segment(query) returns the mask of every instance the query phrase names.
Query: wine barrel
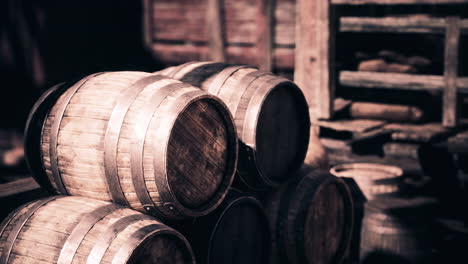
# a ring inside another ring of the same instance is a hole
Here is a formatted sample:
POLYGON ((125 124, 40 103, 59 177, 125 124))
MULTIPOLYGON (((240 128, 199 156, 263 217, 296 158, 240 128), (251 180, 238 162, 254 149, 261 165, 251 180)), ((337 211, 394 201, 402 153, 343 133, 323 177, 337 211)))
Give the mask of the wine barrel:
POLYGON ((399 167, 373 163, 350 163, 348 164, 342 164, 332 167, 330 171, 333 175, 340 177, 345 177, 354 179, 357 184, 368 201, 379 197, 386 196, 397 195, 402 192, 402 180, 403 170, 399 167))
POLYGON ((278 186, 287 180, 290 172, 299 169, 304 160, 307 150, 310 128, 310 122, 307 103, 301 90, 291 81, 248 66, 208 62, 190 62, 185 64, 170 68, 155 73, 168 76, 196 86, 218 97, 226 103, 234 118, 240 143, 238 172, 242 183, 255 190, 278 186))
POLYGON ((360 254, 361 263, 430 263, 433 256, 434 243, 433 212, 435 203, 434 199, 425 197, 409 198, 386 197, 369 201, 365 206, 364 216, 362 224, 360 254))
POLYGON ((189 85, 166 77, 140 72, 110 72, 91 75, 74 83, 56 86, 39 100, 30 115, 26 131, 26 150, 28 163, 38 182, 57 193, 82 196, 113 202, 169 219, 174 219, 204 215, 215 209, 224 198, 232 182, 237 162, 238 144, 233 120, 225 104, 216 97, 189 85))
POLYGON ((180 264, 195 263, 193 253, 187 241, 180 233, 151 217, 119 205, 83 197, 52 196, 26 204, 10 214, 0 225, 0 264, 31 263, 115 263, 175 263, 180 264))
POLYGON ((263 208, 259 201, 251 196, 245 195, 236 190, 232 189, 219 208, 208 215, 197 218, 189 224, 183 224, 178 230, 186 236, 193 248, 198 263, 214 264, 218 263, 229 264, 243 263, 247 264, 268 263, 270 251, 270 232, 267 219, 263 208))
POLYGON ((324 171, 312 171, 306 170, 298 173, 297 178, 270 195, 264 201, 266 210, 273 232, 273 260, 277 263, 303 264, 308 263, 340 263, 346 252, 351 236, 353 216, 353 207, 351 195, 345 183, 340 179, 324 171))

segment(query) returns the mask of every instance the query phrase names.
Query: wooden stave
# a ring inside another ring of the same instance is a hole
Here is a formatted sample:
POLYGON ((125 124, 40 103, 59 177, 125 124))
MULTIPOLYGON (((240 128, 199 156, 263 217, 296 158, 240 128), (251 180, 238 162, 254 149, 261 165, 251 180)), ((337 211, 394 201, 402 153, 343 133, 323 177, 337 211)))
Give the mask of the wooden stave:
MULTIPOLYGON (((163 74, 191 84, 218 96, 221 88, 228 79, 239 70, 247 68, 256 69, 243 65, 232 65, 214 62, 191 62, 173 67, 171 71, 162 70, 154 74, 163 74), (202 85, 202 80, 193 80, 187 76, 196 71, 198 67, 203 67, 206 66, 213 66, 216 70, 212 70, 215 75, 208 86, 202 85), (195 67, 193 70, 183 75, 178 74, 185 67, 195 67)), ((264 189, 279 187, 284 181, 276 181, 268 177, 265 177, 261 170, 257 165, 257 156, 255 152, 255 147, 257 139, 255 136, 255 128, 261 111, 245 111, 250 113, 248 118, 253 126, 250 133, 238 130, 240 146, 239 165, 238 171, 240 185, 247 186, 248 189, 257 190, 266 190, 264 189), (248 138, 249 143, 244 143, 244 136, 248 138)), ((305 98, 299 87, 289 80, 279 77, 275 78, 276 83, 267 91, 257 99, 258 107, 260 109, 268 95, 278 86, 284 85, 288 85, 292 87, 291 91, 295 91, 293 97, 304 102, 302 109, 298 110, 307 116, 307 121, 302 125, 310 131, 310 122, 308 108, 305 98)), ((297 157, 288 171, 295 171, 299 169, 307 153, 307 146, 309 139, 309 131, 304 131, 305 143, 301 145, 302 149, 297 150, 297 157)), ((275 77, 272 73, 257 71, 258 75, 248 81, 245 77, 238 83, 242 88, 242 93, 255 80, 263 76, 268 76, 275 77)), ((230 109, 233 115, 237 120, 236 111, 230 109)), ((229 107, 232 102, 225 102, 229 107)), ((245 119, 244 124, 250 124, 245 119)), ((228 100, 221 97, 222 100, 228 100)))
POLYGON ((227 213, 233 208, 240 205, 247 205, 257 210, 257 215, 260 221, 265 224, 260 227, 264 228, 260 231, 264 235, 267 240, 263 248, 265 258, 263 263, 269 263, 268 260, 271 249, 271 231, 269 227, 269 222, 263 206, 259 200, 249 194, 246 194, 236 189, 231 188, 226 198, 220 206, 214 211, 208 215, 196 218, 190 222, 180 222, 176 228, 184 235, 185 235, 191 244, 196 256, 198 262, 214 264, 214 263, 210 261, 213 245, 212 243, 221 223, 223 222, 227 213))
MULTIPOLYGON (((221 202, 227 190, 232 182, 237 162, 237 150, 238 146, 237 142, 237 138, 233 124, 232 118, 227 110, 227 108, 222 101, 218 100, 216 97, 198 92, 196 97, 191 98, 187 104, 187 107, 191 103, 197 100, 208 99, 211 103, 215 104, 219 112, 223 114, 224 120, 230 135, 229 141, 230 155, 228 165, 227 172, 224 178, 228 180, 224 181, 217 194, 218 201, 212 201, 207 205, 200 209, 194 210, 189 210, 179 204, 171 192, 171 196, 166 196, 166 199, 171 201, 162 203, 163 206, 158 207, 161 210, 155 210, 153 206, 148 206, 144 208, 149 212, 160 217, 169 218, 182 218, 187 216, 197 216, 205 214, 215 209, 221 202), (164 205, 173 208, 174 204, 178 206, 175 210, 165 210, 164 205), (162 213, 158 211, 164 211, 162 213)), ((159 79, 159 77, 149 75, 147 78, 152 79, 159 79)), ((124 202, 120 204, 129 205, 124 202)), ((193 90, 199 91, 197 88, 193 90)))
POLYGON ((309 167, 303 167, 293 178, 288 184, 268 195, 264 200, 266 211, 270 220, 271 229, 274 230, 272 242, 273 251, 277 251, 272 255, 273 263, 309 263, 305 255, 304 240, 304 233, 306 221, 308 205, 307 201, 313 200, 313 196, 329 183, 336 183, 345 198, 346 197, 345 203, 347 225, 342 234, 342 242, 335 253, 334 261, 331 263, 341 263, 345 255, 351 241, 354 217, 352 197, 350 191, 346 185, 342 180, 323 171, 314 171, 309 167), (308 184, 312 184, 301 193, 305 196, 300 196, 299 189, 304 189, 308 184), (294 216, 290 216, 289 212, 295 212, 294 216), (287 221, 288 217, 294 219, 294 221, 287 221), (314 175, 313 179, 309 175, 314 175))
MULTIPOLYGON (((135 251, 138 246, 152 237, 159 235, 168 235, 176 239, 176 243, 183 246, 182 250, 189 263, 195 264, 195 259, 190 245, 183 235, 175 230, 163 224, 156 219, 116 204, 90 199, 91 198, 78 197, 78 199, 86 199, 88 204, 99 203, 98 207, 91 211, 87 208, 79 208, 73 217, 80 218, 68 235, 64 244, 59 244, 55 245, 56 249, 60 251, 56 263, 77 263, 85 263, 74 258, 81 246, 82 242, 89 234, 96 224, 103 223, 105 217, 124 211, 132 217, 123 217, 117 221, 125 220, 119 224, 124 228, 117 230, 114 229, 115 224, 105 223, 106 231, 101 230, 103 236, 113 233, 113 240, 106 241, 108 244, 95 243, 90 252, 104 248, 104 251, 101 250, 102 255, 107 252, 109 246, 119 235, 133 224, 145 221, 151 223, 144 227, 152 227, 145 230, 144 237, 137 241, 133 238, 132 245, 125 240, 118 251, 113 257, 112 263, 126 263, 135 251), (79 232, 84 226, 84 232, 79 232)), ((53 207, 47 209, 47 204, 52 201, 64 199, 75 199, 75 197, 65 196, 52 196, 31 202, 20 207, 10 214, 2 223, 2 228, 0 228, 0 238, 3 236, 4 228, 10 224, 14 218, 22 217, 26 219, 21 220, 19 225, 16 224, 13 228, 18 230, 18 234, 15 234, 10 232, 9 236, 15 236, 13 242, 5 246, 15 248, 14 244, 18 235, 23 232, 23 227, 29 223, 31 217, 39 210, 53 210, 53 207), (17 215, 23 210, 29 206, 24 215, 17 215)), ((1 254, 4 256, 0 258, 0 263, 8 263, 8 258, 10 254, 1 254)), ((90 258, 91 254, 87 258, 86 264, 100 263, 90 258)), ((96 242, 102 241, 96 238, 96 242)))

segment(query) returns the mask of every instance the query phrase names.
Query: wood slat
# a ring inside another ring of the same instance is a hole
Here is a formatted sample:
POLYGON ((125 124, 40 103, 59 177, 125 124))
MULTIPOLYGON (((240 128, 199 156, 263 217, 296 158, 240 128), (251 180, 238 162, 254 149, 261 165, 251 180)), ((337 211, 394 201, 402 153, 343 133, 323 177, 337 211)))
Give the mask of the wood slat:
POLYGON ((210 59, 216 61, 225 61, 224 40, 223 31, 223 25, 222 8, 223 0, 207 0, 207 19, 208 23, 206 23, 207 28, 209 52, 210 59))
POLYGON ((444 76, 445 86, 443 90, 443 125, 447 127, 453 127, 457 125, 459 110, 458 111, 457 92, 457 82, 458 60, 458 53, 460 37, 459 18, 457 17, 449 17, 447 20, 447 27, 445 39, 445 55, 444 76))
POLYGON ((273 55, 273 45, 274 40, 273 36, 274 18, 274 12, 275 8, 276 0, 258 0, 257 17, 256 21, 257 23, 257 41, 256 45, 259 55, 259 66, 260 70, 267 71, 272 71, 273 55))
MULTIPOLYGON (((365 72, 344 71, 340 72, 339 80, 341 85, 348 86, 370 88, 402 89, 409 90, 440 91, 445 87, 444 77, 432 75, 419 75, 395 73, 365 72)), ((468 78, 458 78, 457 81, 458 92, 466 94, 468 91, 468 78)))
MULTIPOLYGON (((344 32, 383 32, 406 33, 421 33, 442 34, 446 31, 447 25, 447 19, 443 18, 413 17, 386 17, 382 18, 362 17, 340 17, 339 31, 344 32)), ((462 19, 459 23, 462 34, 468 34, 468 19, 462 19)))

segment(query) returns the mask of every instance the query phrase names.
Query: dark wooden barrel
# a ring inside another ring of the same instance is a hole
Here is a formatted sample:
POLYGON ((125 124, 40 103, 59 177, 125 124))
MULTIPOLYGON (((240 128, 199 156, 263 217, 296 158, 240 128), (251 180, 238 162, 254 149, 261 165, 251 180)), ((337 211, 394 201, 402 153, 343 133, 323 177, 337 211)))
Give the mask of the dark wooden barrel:
POLYGON ((39 100, 30 115, 26 131, 26 150, 28 163, 38 182, 57 193, 82 196, 119 203, 134 209, 170 219, 204 215, 215 209, 223 200, 233 179, 237 162, 238 148, 234 122, 225 104, 215 97, 199 89, 169 78, 141 72, 111 72, 94 74, 73 83, 56 86, 39 100))
POLYGON ((290 172, 299 169, 303 162, 306 154, 309 139, 310 123, 307 103, 301 90, 292 82, 284 78, 244 65, 231 65, 222 63, 204 62, 190 62, 182 65, 166 69, 156 73, 161 74, 189 83, 217 96, 226 103, 235 120, 238 135, 241 145, 239 151, 239 179, 250 188, 255 190, 278 186, 287 180, 290 172))
POLYGON ((374 163, 351 163, 347 164, 342 164, 332 167, 330 171, 333 175, 340 177, 352 178, 357 184, 366 198, 366 199, 371 200, 379 197, 386 196, 398 195, 403 191, 402 186, 402 180, 403 170, 399 167, 374 163))
POLYGON ((431 263, 433 255, 435 233, 433 222, 433 215, 435 203, 434 199, 421 197, 419 198, 406 198, 386 197, 369 201, 365 206, 364 217, 362 222, 360 254, 361 263, 431 263))
POLYGON ((279 190, 269 195, 264 201, 266 210, 273 232, 273 250, 272 259, 277 263, 305 264, 310 263, 340 263, 346 252, 351 236, 353 221, 353 205, 351 195, 347 187, 343 181, 325 171, 312 171, 306 170, 298 173, 297 178, 279 190))
POLYGON ((151 217, 119 205, 83 197, 75 197, 53 196, 26 204, 10 214, 0 225, 0 264, 31 263, 58 263, 62 264, 71 263, 155 263, 194 264, 195 260, 190 246, 185 238, 179 233, 151 217))
POLYGON ((251 196, 245 195, 236 190, 232 189, 219 208, 208 215, 197 218, 191 222, 180 224, 180 232, 186 236, 192 246, 198 262, 204 264, 215 264, 219 263, 228 264, 234 264, 241 263, 246 264, 269 263, 268 260, 270 252, 270 232, 267 219, 263 208, 259 201, 251 196))

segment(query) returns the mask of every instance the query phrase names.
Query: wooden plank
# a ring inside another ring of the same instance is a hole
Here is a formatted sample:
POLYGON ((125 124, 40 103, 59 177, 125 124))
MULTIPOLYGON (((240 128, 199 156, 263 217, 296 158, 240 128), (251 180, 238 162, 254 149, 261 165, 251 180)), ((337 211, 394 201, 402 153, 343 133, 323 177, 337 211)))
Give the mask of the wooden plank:
POLYGON ((447 127, 453 127, 457 125, 459 111, 457 99, 457 81, 458 59, 458 53, 460 36, 459 19, 458 17, 449 17, 447 20, 447 28, 445 40, 445 67, 444 69, 445 85, 443 97, 443 125, 447 127))
POLYGON ((224 1, 222 0, 207 0, 207 20, 206 27, 207 25, 208 43, 209 51, 208 55, 210 60, 224 62, 225 60, 224 42, 223 27, 222 8, 224 1))
POLYGON ((411 4, 459 4, 468 3, 468 1, 466 0, 331 0, 332 5, 333 4, 340 5, 358 5, 367 4, 386 5, 390 5, 411 4))
POLYGON ((143 13, 144 11, 143 18, 143 40, 146 48, 150 49, 153 41, 153 23, 152 25, 153 17, 153 1, 151 0, 143 0, 143 13))
POLYGON ((296 6, 297 10, 296 19, 296 42, 295 69, 294 78, 303 91, 309 104, 310 115, 312 119, 327 119, 332 117, 334 96, 335 89, 334 84, 334 53, 335 46, 334 21, 333 8, 330 8, 329 1, 320 1, 298 0, 296 6))
POLYGON ((398 123, 392 123, 384 126, 385 129, 393 131, 392 136, 392 140, 397 141, 413 142, 426 143, 441 139, 450 135, 453 132, 449 129, 444 127, 439 123, 416 124, 398 123))
POLYGON ((361 133, 369 131, 383 126, 387 122, 378 120, 356 119, 351 119, 349 120, 344 120, 326 121, 324 120, 316 121, 315 124, 320 125, 318 126, 338 131, 348 131, 356 133, 361 133))
MULTIPOLYGON (((444 34, 447 27, 447 22, 445 18, 415 17, 410 16, 406 17, 387 17, 383 18, 363 17, 340 17, 340 24, 339 28, 341 32, 384 32, 407 33, 417 33, 444 34)), ((468 34, 468 19, 463 19, 459 21, 461 33, 468 34)))
POLYGON ((0 198, 7 197, 13 195, 30 191, 37 189, 41 188, 40 187, 36 181, 31 177, 26 177, 28 178, 24 178, 9 182, 8 183, 0 184, 0 198))
POLYGON ((258 56, 259 66, 260 70, 271 72, 273 67, 273 44, 274 38, 273 36, 274 18, 273 12, 274 14, 276 0, 257 0, 258 4, 257 23, 257 41, 256 45, 258 52, 258 56))
MULTIPOLYGON (((432 75, 418 75, 412 74, 392 73, 370 72, 342 71, 341 70, 339 78, 340 84, 344 86, 348 86, 370 88, 376 88, 399 89, 412 90, 441 91, 445 86, 444 77, 432 75)), ((468 78, 458 78, 456 82, 460 93, 468 93, 468 78)))

